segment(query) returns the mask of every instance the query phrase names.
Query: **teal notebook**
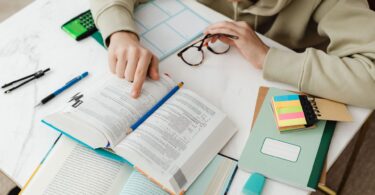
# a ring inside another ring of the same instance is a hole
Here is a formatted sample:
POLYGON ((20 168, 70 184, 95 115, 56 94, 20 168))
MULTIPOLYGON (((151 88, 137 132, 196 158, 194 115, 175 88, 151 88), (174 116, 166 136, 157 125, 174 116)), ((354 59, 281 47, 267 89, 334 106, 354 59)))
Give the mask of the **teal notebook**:
POLYGON ((272 96, 294 94, 294 93, 272 88, 270 88, 265 98, 246 144, 239 161, 239 168, 249 172, 257 172, 262 174, 269 178, 301 188, 314 191, 318 184, 324 163, 329 147, 336 123, 329 121, 319 121, 314 129, 286 132, 280 133, 275 122, 271 104, 271 100, 272 96))
MULTIPOLYGON (((117 194, 136 195, 167 195, 168 193, 164 191, 159 187, 126 163, 115 161, 98 154, 94 151, 73 141, 65 136, 61 136, 40 165, 31 176, 21 192, 21 194, 101 194, 115 195, 117 194)), ((221 195, 226 193, 237 170, 237 161, 231 159, 221 155, 217 155, 199 176, 184 194, 191 195, 200 194, 221 195)))

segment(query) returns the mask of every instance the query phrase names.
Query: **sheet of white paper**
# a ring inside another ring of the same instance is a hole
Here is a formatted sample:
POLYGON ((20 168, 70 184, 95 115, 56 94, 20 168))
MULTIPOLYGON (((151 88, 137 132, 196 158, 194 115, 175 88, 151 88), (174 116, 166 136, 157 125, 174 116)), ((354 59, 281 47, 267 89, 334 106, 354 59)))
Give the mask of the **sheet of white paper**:
POLYGON ((139 35, 140 33, 141 44, 155 54, 159 59, 163 59, 167 56, 186 45, 200 35, 209 23, 208 21, 200 17, 180 1, 156 0, 148 3, 139 5, 136 9, 134 14, 135 22, 139 35), (193 23, 195 25, 185 25, 193 23))
POLYGON ((184 38, 189 39, 189 38, 197 36, 203 29, 205 29, 208 24, 202 18, 190 11, 186 10, 185 10, 169 20, 167 23, 170 27, 177 31, 180 35, 184 36, 184 38), (193 25, 185 25, 187 24, 195 24, 193 25))
POLYGON ((164 10, 169 16, 174 15, 185 9, 183 5, 178 1, 162 0, 155 0, 155 2, 158 6, 160 8, 164 10))
POLYGON ((148 3, 139 6, 134 14, 134 16, 137 22, 144 26, 146 29, 150 29, 156 26, 164 21, 169 18, 169 16, 159 8, 152 3, 148 3))
POLYGON ((174 50, 185 43, 186 41, 182 36, 175 32, 175 30, 165 24, 162 24, 155 28, 151 31, 145 33, 144 37, 160 50, 165 54, 174 50))
POLYGON ((146 32, 146 28, 141 25, 140 23, 136 22, 135 23, 138 33, 142 35, 143 34, 146 32))
POLYGON ((158 57, 163 55, 163 53, 149 42, 149 41, 145 39, 141 39, 140 41, 141 45, 142 45, 150 50, 154 55, 158 56, 158 57))

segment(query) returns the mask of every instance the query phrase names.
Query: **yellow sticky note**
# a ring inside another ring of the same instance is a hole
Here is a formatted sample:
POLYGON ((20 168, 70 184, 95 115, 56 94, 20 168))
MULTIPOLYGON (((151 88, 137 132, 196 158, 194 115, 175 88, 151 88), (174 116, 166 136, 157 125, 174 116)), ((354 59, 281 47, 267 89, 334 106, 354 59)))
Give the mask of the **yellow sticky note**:
POLYGON ((292 101, 288 101, 278 102, 274 102, 276 107, 276 109, 285 107, 300 106, 301 106, 301 104, 299 100, 294 100, 292 101))
POLYGON ((306 122, 305 118, 298 118, 296 119, 282 120, 278 120, 278 123, 279 127, 295 126, 296 125, 305 125, 306 123, 306 122))

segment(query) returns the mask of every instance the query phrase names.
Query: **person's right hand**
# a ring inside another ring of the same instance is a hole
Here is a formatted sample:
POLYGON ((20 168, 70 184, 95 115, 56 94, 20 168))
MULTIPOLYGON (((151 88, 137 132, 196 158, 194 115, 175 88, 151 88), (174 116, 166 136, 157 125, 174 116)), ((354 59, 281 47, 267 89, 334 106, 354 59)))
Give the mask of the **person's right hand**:
POLYGON ((108 49, 109 65, 111 72, 115 74, 120 78, 125 78, 128 82, 133 82, 133 86, 132 90, 131 95, 135 98, 139 97, 144 82, 147 76, 150 76, 152 79, 157 80, 159 79, 158 66, 158 60, 156 56, 152 54, 149 50, 141 46, 138 39, 136 35, 130 32, 124 32, 122 31, 113 33, 110 37, 110 43, 108 49))
MULTIPOLYGON (((233 35, 238 37, 238 39, 234 39, 228 38, 224 36, 214 37, 209 40, 209 41, 214 43, 218 39, 223 42, 230 45, 235 46, 245 59, 257 68, 262 69, 268 52, 270 48, 260 39, 256 33, 247 23, 243 21, 237 22, 232 22, 224 21, 213 24, 209 25, 206 29, 204 33, 207 34, 226 34, 233 35)), ((208 44, 207 42, 204 44, 208 44)))

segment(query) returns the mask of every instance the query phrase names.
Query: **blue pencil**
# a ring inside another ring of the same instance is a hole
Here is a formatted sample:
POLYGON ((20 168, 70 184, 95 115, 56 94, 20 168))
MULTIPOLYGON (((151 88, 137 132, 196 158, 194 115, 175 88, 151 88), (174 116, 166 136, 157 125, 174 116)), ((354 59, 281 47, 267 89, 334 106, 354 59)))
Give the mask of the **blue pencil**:
POLYGON ((162 105, 172 96, 183 86, 183 82, 181 82, 176 86, 165 96, 159 101, 144 115, 130 127, 131 131, 137 130, 135 129, 139 127, 139 125, 140 125, 150 116, 162 105))

